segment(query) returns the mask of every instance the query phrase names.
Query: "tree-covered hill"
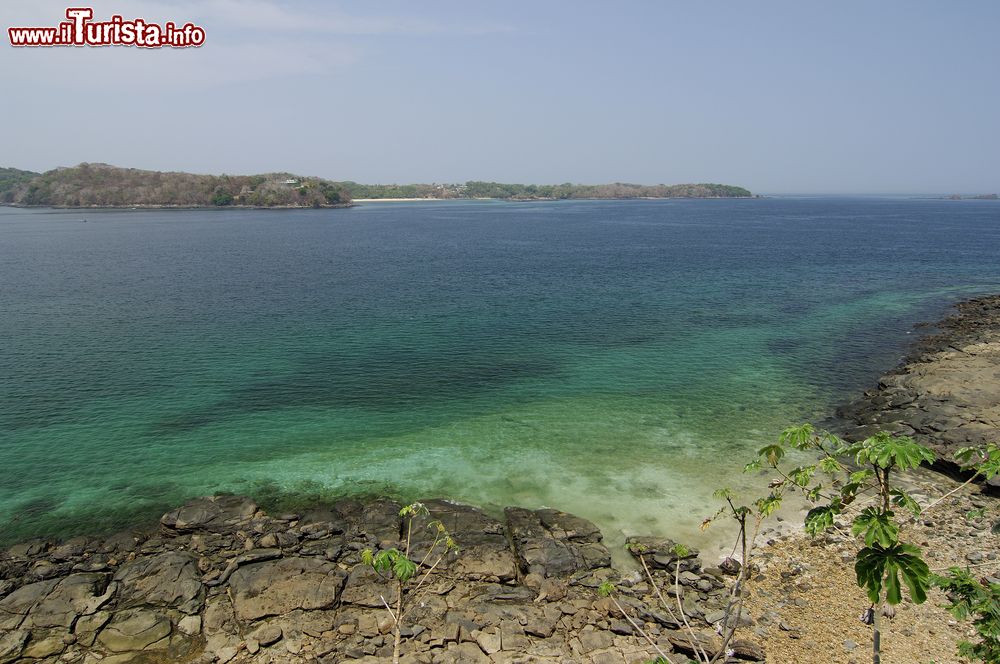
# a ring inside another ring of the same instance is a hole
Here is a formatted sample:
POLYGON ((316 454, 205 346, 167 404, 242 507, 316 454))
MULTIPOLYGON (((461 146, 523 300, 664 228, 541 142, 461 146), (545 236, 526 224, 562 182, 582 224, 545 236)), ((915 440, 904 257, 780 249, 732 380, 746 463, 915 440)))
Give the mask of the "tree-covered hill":
POLYGON ((242 206, 281 207, 322 207, 350 203, 350 196, 343 188, 327 180, 282 173, 245 176, 216 175, 201 175, 177 172, 163 172, 121 168, 102 164, 83 164, 70 168, 60 168, 27 177, 21 177, 6 191, 0 189, 4 202, 27 206, 84 207, 132 207, 155 206, 179 207, 242 206))
POLYGON ((646 185, 622 183, 595 185, 570 184, 542 185, 508 184, 495 182, 471 181, 461 184, 368 185, 348 181, 338 183, 348 191, 353 198, 432 198, 437 199, 460 198, 489 198, 513 200, 611 199, 648 198, 715 198, 752 197, 752 193, 745 188, 728 185, 714 184, 646 185))
POLYGON ((621 183, 596 185, 564 184, 552 185, 510 184, 470 180, 463 184, 438 184, 368 185, 350 181, 337 182, 314 177, 301 177, 286 172, 244 176, 195 174, 179 172, 164 172, 115 167, 105 164, 83 163, 75 167, 54 169, 41 174, 10 168, 0 169, 0 203, 25 206, 80 207, 213 207, 236 206, 271 207, 324 207, 348 204, 354 199, 415 198, 442 199, 467 199, 486 198, 510 200, 617 199, 650 198, 752 198, 751 192, 741 187, 719 184, 644 185, 621 183))
POLYGON ((0 168, 0 203, 8 203, 13 202, 16 193, 20 187, 39 175, 38 173, 12 168, 0 168))

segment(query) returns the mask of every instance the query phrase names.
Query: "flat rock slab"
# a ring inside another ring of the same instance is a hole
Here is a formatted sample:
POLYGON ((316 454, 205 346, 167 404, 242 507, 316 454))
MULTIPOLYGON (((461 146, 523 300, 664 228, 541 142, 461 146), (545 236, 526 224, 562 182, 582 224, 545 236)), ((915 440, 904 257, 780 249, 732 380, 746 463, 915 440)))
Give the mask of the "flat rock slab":
POLYGON ((60 580, 45 597, 40 600, 31 610, 22 624, 26 628, 70 628, 78 616, 93 613, 110 598, 112 593, 105 594, 108 584, 108 576, 103 574, 81 573, 71 575, 60 580))
POLYGON ((336 502, 333 506, 332 512, 335 517, 347 523, 355 533, 363 533, 385 546, 394 546, 398 543, 401 533, 402 520, 399 513, 402 508, 401 504, 395 501, 384 499, 379 499, 365 503, 352 499, 347 499, 336 502))
POLYGON ((109 650, 117 653, 142 650, 150 648, 156 644, 161 644, 165 648, 167 644, 166 640, 171 631, 171 623, 167 617, 151 610, 145 609, 133 609, 117 613, 112 620, 99 634, 98 641, 109 650))
POLYGON ((25 585, 0 600, 0 631, 12 630, 18 628, 25 619, 30 611, 47 596, 59 582, 56 578, 25 585))
MULTIPOLYGON (((441 564, 461 575, 472 578, 493 578, 503 581, 513 580, 518 574, 518 562, 507 538, 504 524, 474 507, 439 499, 421 501, 431 514, 413 520, 412 557, 418 560, 423 559, 434 540, 437 530, 430 524, 434 521, 440 522, 461 548, 460 555, 446 557, 441 564)), ((439 546, 438 551, 444 550, 439 546)))
POLYGON ((258 510, 257 504, 247 497, 225 495, 200 498, 190 501, 181 507, 164 514, 160 521, 161 525, 168 532, 178 533, 191 532, 207 532, 220 533, 231 532, 247 524, 258 510))
POLYGON ((27 630, 7 630, 0 633, 0 664, 7 664, 14 661, 19 658, 30 635, 27 630))
POLYGON ((555 576, 568 576, 578 572, 610 566, 610 554, 601 541, 600 531, 590 521, 555 510, 545 509, 532 511, 523 508, 509 507, 505 509, 508 532, 523 571, 530 573, 537 573, 544 577, 555 576))
POLYGON ((299 609, 310 610, 331 608, 337 603, 347 575, 334 564, 313 558, 294 557, 242 566, 229 579, 236 616, 241 620, 250 621, 270 616, 282 615, 299 609))
POLYGON ((156 606, 176 609, 188 614, 198 613, 204 605, 205 594, 195 556, 186 552, 168 552, 157 555, 136 559, 121 566, 113 578, 120 586, 118 608, 128 608, 140 606, 156 606))

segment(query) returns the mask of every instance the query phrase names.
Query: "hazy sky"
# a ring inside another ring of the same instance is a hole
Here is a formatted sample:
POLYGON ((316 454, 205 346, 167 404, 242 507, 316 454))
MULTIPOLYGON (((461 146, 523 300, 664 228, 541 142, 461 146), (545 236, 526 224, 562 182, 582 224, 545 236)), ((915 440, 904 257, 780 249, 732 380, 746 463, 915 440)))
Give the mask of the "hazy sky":
POLYGON ((757 192, 1000 192, 1000 1, 716 1, 393 1, 319 2, 208 0, 127 2, 94 0, 95 17, 199 23, 208 32, 206 45, 197 49, 79 48, 13 49, 4 34, 9 26, 58 24, 67 2, 3 0, 0 69, 4 134, 0 164, 38 170, 87 161, 150 169, 240 173, 284 171, 365 182, 450 182, 477 179, 535 183, 628 181, 641 183, 720 182, 743 185, 757 192))

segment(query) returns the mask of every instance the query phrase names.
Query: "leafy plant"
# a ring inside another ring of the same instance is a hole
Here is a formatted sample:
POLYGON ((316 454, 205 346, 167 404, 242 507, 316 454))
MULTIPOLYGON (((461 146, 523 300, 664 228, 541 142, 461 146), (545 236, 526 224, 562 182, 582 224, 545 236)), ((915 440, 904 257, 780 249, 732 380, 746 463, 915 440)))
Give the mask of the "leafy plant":
MULTIPOLYGON (((1000 584, 992 583, 986 579, 976 580, 968 570, 952 566, 947 576, 933 576, 933 584, 946 592, 951 603, 947 608, 956 618, 963 620, 972 617, 973 626, 979 638, 978 643, 962 640, 958 644, 958 655, 964 659, 989 663, 1000 661, 1000 584)), ((990 479, 1000 474, 1000 448, 995 444, 990 444, 983 448, 964 448, 955 455, 958 460, 973 471, 972 475, 960 489, 979 477, 990 479)), ((985 510, 971 510, 965 518, 971 520, 984 516, 985 510)), ((998 532, 995 524, 992 532, 998 532)))
POLYGON ((967 570, 953 566, 946 577, 938 576, 934 578, 934 584, 946 592, 951 602, 947 609, 958 619, 963 620, 972 616, 974 628, 979 638, 978 642, 960 641, 958 645, 959 656, 970 661, 995 662, 1000 661, 1000 584, 975 579, 967 570))
POLYGON ((778 443, 759 450, 757 459, 746 467, 749 471, 766 466, 779 473, 780 478, 771 483, 772 489, 788 487, 799 491, 815 505, 805 516, 805 530, 812 537, 837 527, 837 517, 851 515, 851 534, 862 539, 864 544, 856 554, 855 571, 857 584, 865 590, 872 605, 863 615, 863 619, 873 625, 873 662, 880 663, 880 632, 877 619, 884 610, 883 604, 895 605, 903 601, 902 586, 907 588, 911 601, 918 604, 925 601, 930 583, 930 571, 918 547, 900 541, 901 518, 895 509, 902 510, 915 517, 921 513, 922 507, 905 489, 894 484, 894 476, 935 460, 934 452, 906 436, 893 436, 882 431, 857 443, 847 443, 831 433, 817 430, 808 424, 783 431, 778 443), (816 463, 785 470, 781 465, 790 448, 818 456, 816 463))
POLYGON ((445 527, 439 520, 430 521, 427 526, 434 534, 434 540, 419 563, 410 559, 414 519, 429 515, 427 508, 419 502, 403 507, 399 514, 406 522, 406 538, 403 550, 392 548, 377 552, 367 549, 361 552, 361 564, 371 567, 380 577, 395 584, 396 594, 395 608, 391 607, 384 596, 379 597, 394 623, 393 663, 398 664, 400 655, 401 633, 405 618, 409 611, 426 591, 425 584, 432 573, 447 556, 458 552, 458 547, 445 527), (409 583, 417 579, 411 590, 409 583))
MULTIPOLYGON (((851 534, 862 539, 864 543, 855 556, 856 583, 866 591, 872 606, 862 614, 864 621, 873 625, 873 662, 880 663, 880 634, 878 620, 881 613, 892 614, 883 604, 896 605, 903 601, 903 585, 907 590, 911 601, 918 604, 925 601, 933 578, 918 546, 900 541, 900 528, 980 477, 990 478, 1000 474, 1000 448, 991 444, 984 449, 966 448, 956 454, 957 459, 973 471, 968 481, 923 507, 902 487, 894 483, 898 475, 935 460, 935 454, 909 437, 880 432, 859 442, 847 443, 834 435, 807 425, 785 429, 777 443, 760 448, 757 459, 746 466, 748 472, 768 466, 781 476, 769 485, 774 492, 787 488, 797 489, 816 505, 805 516, 805 530, 811 537, 837 527, 837 517, 850 516, 851 534), (781 466, 790 448, 818 456, 816 463, 786 470, 781 466), (909 514, 905 520, 896 510, 909 514)), ((962 604, 963 610, 974 611, 973 604, 962 604)))

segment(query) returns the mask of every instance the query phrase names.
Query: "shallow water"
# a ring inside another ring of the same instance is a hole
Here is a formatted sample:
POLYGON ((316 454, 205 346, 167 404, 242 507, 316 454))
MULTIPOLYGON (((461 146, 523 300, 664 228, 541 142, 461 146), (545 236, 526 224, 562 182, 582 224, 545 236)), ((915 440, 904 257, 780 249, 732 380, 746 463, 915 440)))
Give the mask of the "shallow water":
POLYGON ((220 490, 249 493, 265 498, 389 492, 405 499, 440 494, 490 507, 551 505, 592 518, 610 535, 653 531, 693 536, 701 519, 715 510, 710 493, 721 484, 743 485, 742 463, 787 424, 822 419, 901 358, 913 323, 942 316, 950 302, 1000 288, 1000 205, 989 201, 936 201, 877 198, 778 198, 761 200, 369 204, 346 210, 272 211, 61 211, 0 209, 0 539, 110 529, 147 519, 186 498, 220 490))

